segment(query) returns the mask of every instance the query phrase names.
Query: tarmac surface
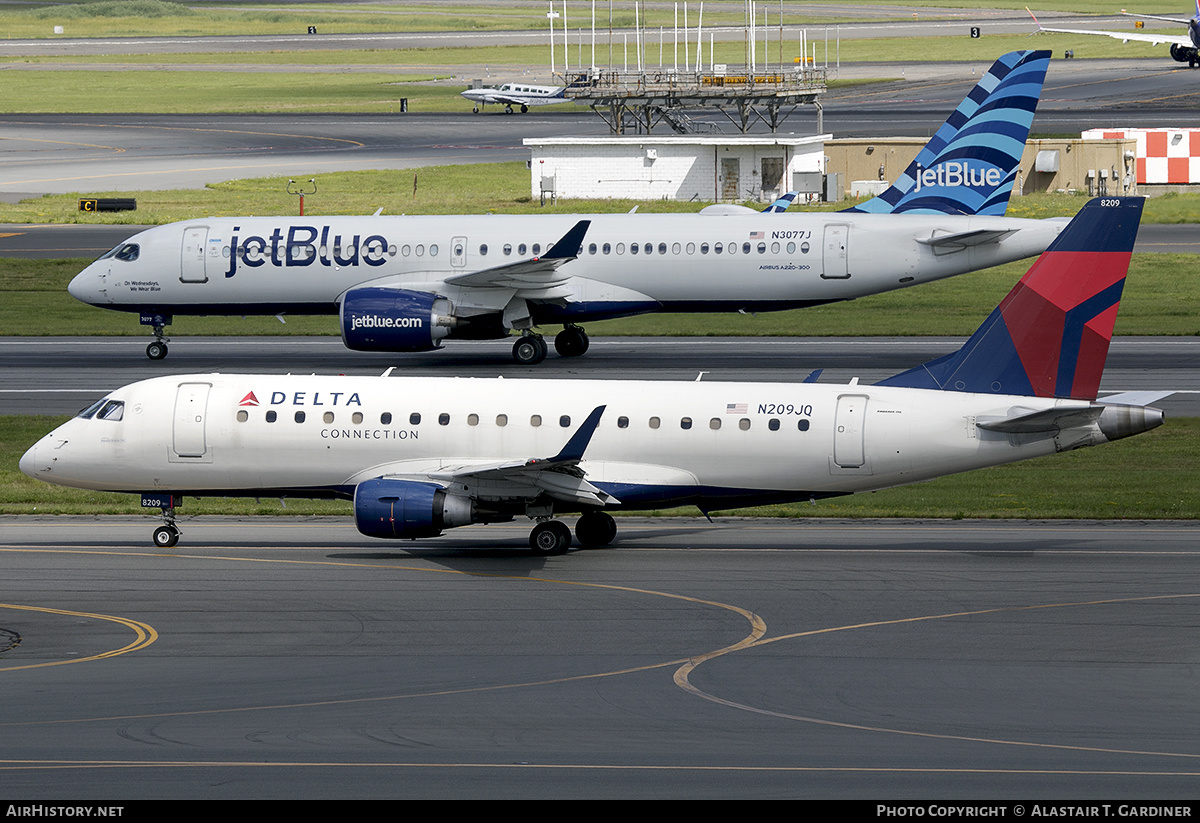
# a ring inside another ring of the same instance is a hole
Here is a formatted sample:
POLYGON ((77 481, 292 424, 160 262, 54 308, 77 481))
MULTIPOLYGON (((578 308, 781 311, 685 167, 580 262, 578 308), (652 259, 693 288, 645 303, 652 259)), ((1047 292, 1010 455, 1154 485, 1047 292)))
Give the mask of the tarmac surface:
POLYGON ((348 519, 207 518, 185 523, 177 550, 152 550, 146 518, 0 518, 5 575, 0 587, 0 627, 9 647, 1 656, 5 796, 11 800, 182 798, 772 798, 1194 798, 1200 788, 1200 710, 1194 698, 1200 543, 1192 523, 1075 523, 622 519, 616 547, 545 559, 526 554, 524 526, 471 527, 434 540, 392 545, 357 535, 348 519))

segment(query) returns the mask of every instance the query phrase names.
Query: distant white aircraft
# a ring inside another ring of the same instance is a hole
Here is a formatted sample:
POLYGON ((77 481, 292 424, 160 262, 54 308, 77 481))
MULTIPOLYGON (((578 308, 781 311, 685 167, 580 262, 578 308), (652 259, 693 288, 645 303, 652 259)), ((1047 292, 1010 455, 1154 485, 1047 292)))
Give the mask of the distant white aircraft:
POLYGON ((179 539, 174 510, 184 495, 340 497, 353 500, 355 524, 367 536, 407 539, 433 537, 450 528, 526 516, 536 521, 528 542, 536 553, 559 554, 570 548, 572 530, 555 516, 581 511, 574 533, 584 547, 609 545, 618 531, 610 511, 696 505, 703 511, 831 497, 894 486, 1124 438, 1161 425, 1163 413, 1144 404, 1164 395, 1095 399, 1142 210, 1138 197, 1091 200, 961 350, 873 385, 656 382, 196 374, 155 378, 115 390, 40 440, 19 459, 22 473, 51 483, 87 489, 141 493, 143 506, 162 508, 165 522, 152 534, 155 545, 169 548, 179 539))
POLYGON ((1152 32, 1132 32, 1051 28, 1042 26, 1028 6, 1028 11, 1041 32, 1047 32, 1104 36, 1120 40, 1125 43, 1132 41, 1145 42, 1155 45, 1170 44, 1170 56, 1178 62, 1186 62, 1193 68, 1200 64, 1200 0, 1196 0, 1196 15, 1190 18, 1179 18, 1130 13, 1122 8, 1121 15, 1178 23, 1187 27, 1187 34, 1179 36, 1168 35, 1152 32))
POLYGON ((1050 52, 1013 52, 999 58, 894 184, 880 196, 840 213, 761 213, 733 204, 710 206, 698 214, 499 215, 209 218, 161 226, 140 232, 90 265, 68 285, 72 297, 98 307, 134 313, 155 332, 146 354, 156 360, 168 354, 164 329, 175 315, 338 314, 344 344, 358 351, 429 351, 447 341, 515 337, 512 352, 519 364, 541 363, 549 348, 536 328, 562 324, 553 345, 562 357, 582 356, 590 344, 582 322, 656 312, 768 311, 819 305, 903 288, 1040 254, 1060 231, 1064 222, 1006 218, 1005 211, 1048 65, 1050 52))
POLYGON ((525 114, 530 106, 538 106, 565 102, 565 86, 543 86, 519 83, 506 83, 498 87, 470 89, 460 92, 461 96, 475 103, 473 113, 479 113, 480 107, 489 104, 503 105, 507 114, 513 113, 513 106, 519 106, 521 112, 525 114))

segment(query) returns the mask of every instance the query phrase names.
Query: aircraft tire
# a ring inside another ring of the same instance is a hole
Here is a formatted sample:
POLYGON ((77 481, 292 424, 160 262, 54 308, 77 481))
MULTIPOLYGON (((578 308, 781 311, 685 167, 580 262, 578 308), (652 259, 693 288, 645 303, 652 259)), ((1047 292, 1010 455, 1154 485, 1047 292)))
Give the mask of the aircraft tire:
POLYGON ((473 111, 474 114, 478 114, 479 112, 479 108, 478 106, 474 106, 472 111, 473 111))
POLYGON ((522 104, 520 108, 521 113, 523 113, 523 114, 528 112, 528 106, 524 104, 522 104))
POLYGON ((576 537, 583 548, 602 548, 611 544, 617 535, 617 526, 614 518, 606 512, 600 511, 591 511, 583 514, 576 523, 575 532, 576 537))
POLYGON ((554 344, 556 352, 562 357, 577 357, 583 355, 588 350, 590 342, 586 332, 578 326, 567 326, 555 336, 554 344))
POLYGON ((536 365, 544 360, 548 351, 547 346, 543 338, 537 335, 523 335, 514 343, 512 354, 514 360, 523 365, 536 365))
POLYGON ((172 526, 164 525, 155 529, 153 533, 153 541, 155 546, 159 548, 170 548, 177 544, 179 537, 178 529, 172 526))
POLYGON ((168 350, 167 343, 156 341, 149 344, 146 349, 146 354, 149 359, 154 360, 159 360, 163 359, 167 356, 168 350))
POLYGON ((571 531, 565 523, 555 520, 538 523, 530 533, 529 544, 535 554, 546 556, 560 555, 564 554, 569 550, 571 541, 571 531))

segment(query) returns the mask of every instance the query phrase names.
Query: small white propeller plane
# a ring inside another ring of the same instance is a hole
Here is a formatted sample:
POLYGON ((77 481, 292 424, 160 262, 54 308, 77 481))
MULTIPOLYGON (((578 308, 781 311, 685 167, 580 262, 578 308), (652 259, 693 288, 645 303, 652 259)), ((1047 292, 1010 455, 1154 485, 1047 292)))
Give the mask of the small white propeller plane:
POLYGON ((567 552, 573 536, 559 515, 580 512, 574 534, 584 548, 610 544, 618 531, 610 511, 696 505, 703 511, 832 497, 889 487, 1106 442, 1147 431, 1163 423, 1163 412, 1145 405, 1166 394, 1096 397, 1144 202, 1136 197, 1091 200, 959 351, 871 385, 724 383, 193 374, 149 379, 114 391, 38 441, 20 459, 21 472, 46 482, 87 489, 141 493, 143 506, 162 508, 165 522, 152 534, 155 545, 169 548, 180 538, 174 514, 182 496, 296 496, 352 499, 358 531, 379 538, 424 539, 456 527, 526 516, 536 521, 528 543, 539 554, 567 552))
POLYGON ((479 113, 480 107, 489 104, 504 105, 506 114, 512 114, 514 105, 518 107, 522 113, 526 113, 531 106, 539 106, 566 102, 564 86, 544 86, 521 83, 505 83, 498 87, 491 88, 487 87, 464 90, 460 95, 474 103, 473 112, 479 113))

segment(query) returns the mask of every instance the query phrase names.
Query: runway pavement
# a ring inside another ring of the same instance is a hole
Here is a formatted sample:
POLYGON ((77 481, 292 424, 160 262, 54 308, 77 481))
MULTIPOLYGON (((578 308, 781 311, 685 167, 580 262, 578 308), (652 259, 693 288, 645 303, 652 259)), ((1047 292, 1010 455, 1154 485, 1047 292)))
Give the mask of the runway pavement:
MULTIPOLYGON (((154 376, 193 373, 306 373, 376 375, 394 367, 393 375, 558 378, 681 380, 740 381, 799 382, 815 369, 824 369, 820 383, 847 383, 855 377, 868 384, 953 351, 964 342, 958 338, 595 338, 586 356, 566 359, 553 354, 537 366, 519 366, 511 360, 511 343, 502 340, 452 343, 436 353, 365 353, 348 351, 337 337, 227 338, 177 338, 165 360, 149 361, 144 353, 147 338, 0 338, 0 414, 72 414, 119 386, 154 376)), ((1112 344, 1101 388, 1102 393, 1168 389, 1180 393, 1155 405, 1173 416, 1200 416, 1200 338, 1116 338, 1112 344)))
POLYGON ((179 550, 150 550, 148 518, 0 518, 5 574, 0 587, 0 630, 10 647, 1 656, 4 797, 16 800, 183 798, 919 798, 1194 798, 1200 786, 1195 626, 1200 541, 1191 523, 868 522, 623 519, 617 547, 540 559, 524 554, 524 526, 472 527, 437 540, 390 544, 359 536, 347 520, 260 519, 187 521, 179 550))

